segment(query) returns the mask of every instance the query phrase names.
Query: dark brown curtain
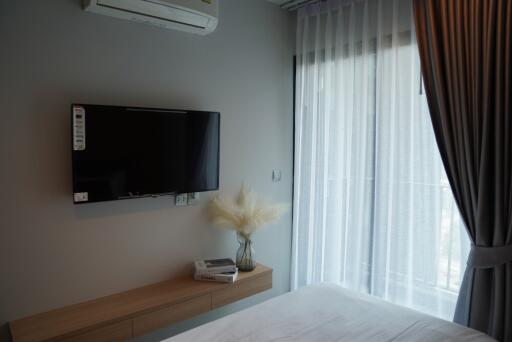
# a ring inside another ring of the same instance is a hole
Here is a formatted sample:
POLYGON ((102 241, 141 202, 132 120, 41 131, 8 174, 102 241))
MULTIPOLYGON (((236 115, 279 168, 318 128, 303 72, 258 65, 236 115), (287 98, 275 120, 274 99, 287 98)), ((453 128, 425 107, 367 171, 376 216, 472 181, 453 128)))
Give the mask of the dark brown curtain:
POLYGON ((457 305, 454 321, 487 333, 500 341, 512 341, 512 103, 512 0, 414 0, 414 15, 425 88, 436 138, 454 195, 473 244, 457 305))

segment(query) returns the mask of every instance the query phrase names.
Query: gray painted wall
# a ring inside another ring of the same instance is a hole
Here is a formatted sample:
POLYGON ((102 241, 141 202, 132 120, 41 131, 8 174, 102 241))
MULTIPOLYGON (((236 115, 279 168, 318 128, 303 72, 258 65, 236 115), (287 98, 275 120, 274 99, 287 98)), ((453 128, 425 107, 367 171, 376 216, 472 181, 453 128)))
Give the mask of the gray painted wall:
MULTIPOLYGON (((6 321, 54 308, 122 291, 190 272, 192 260, 205 257, 233 256, 237 246, 233 233, 217 230, 208 223, 204 206, 211 194, 203 194, 200 206, 174 208, 173 198, 143 199, 74 206, 71 201, 70 121, 69 106, 74 102, 220 111, 222 116, 221 137, 221 193, 234 194, 243 180, 264 196, 280 202, 291 203, 292 189, 292 58, 294 45, 293 18, 278 7, 262 0, 222 0, 220 6, 220 24, 213 34, 202 37, 82 12, 79 0, 17 1, 0 0, 0 324, 3 328, 0 340, 7 340, 6 321), (273 183, 271 178, 272 167, 283 170, 283 182, 273 183)), ((291 215, 290 211, 279 222, 254 236, 257 260, 274 268, 274 290, 147 336, 143 340, 155 340, 289 290, 291 235, 291 215)))

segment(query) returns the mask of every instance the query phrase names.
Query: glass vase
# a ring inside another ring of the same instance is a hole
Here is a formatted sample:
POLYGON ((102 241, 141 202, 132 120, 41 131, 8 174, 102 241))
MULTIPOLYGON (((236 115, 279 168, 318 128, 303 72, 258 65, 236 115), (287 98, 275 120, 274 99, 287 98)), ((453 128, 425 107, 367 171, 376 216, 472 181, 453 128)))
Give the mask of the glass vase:
POLYGON ((237 251, 236 258, 236 265, 240 271, 246 272, 254 270, 256 268, 256 264, 254 260, 254 250, 252 247, 252 241, 250 235, 245 235, 237 232, 237 238, 240 245, 237 251))

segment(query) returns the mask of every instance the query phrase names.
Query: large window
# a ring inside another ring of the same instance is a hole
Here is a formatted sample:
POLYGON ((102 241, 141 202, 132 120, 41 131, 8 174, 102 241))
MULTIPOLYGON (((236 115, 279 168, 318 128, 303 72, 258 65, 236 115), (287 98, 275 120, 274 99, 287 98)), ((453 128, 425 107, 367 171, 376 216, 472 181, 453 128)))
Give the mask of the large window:
POLYGON ((299 11, 297 37, 294 228, 292 288, 317 282, 329 281, 451 320, 464 268, 469 244, 441 162, 421 84, 419 60, 411 16, 411 2, 403 0, 375 1, 332 1, 299 11))

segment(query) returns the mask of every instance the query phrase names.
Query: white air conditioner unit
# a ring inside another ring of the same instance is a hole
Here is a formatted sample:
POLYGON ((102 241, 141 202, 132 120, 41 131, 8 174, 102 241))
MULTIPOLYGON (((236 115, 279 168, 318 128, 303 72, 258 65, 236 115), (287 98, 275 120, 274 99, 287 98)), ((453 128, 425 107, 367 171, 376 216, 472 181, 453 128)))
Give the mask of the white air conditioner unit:
POLYGON ((165 28, 174 29, 204 35, 208 34, 214 31, 218 23, 218 0, 83 0, 84 10, 101 14, 153 25, 165 28))

